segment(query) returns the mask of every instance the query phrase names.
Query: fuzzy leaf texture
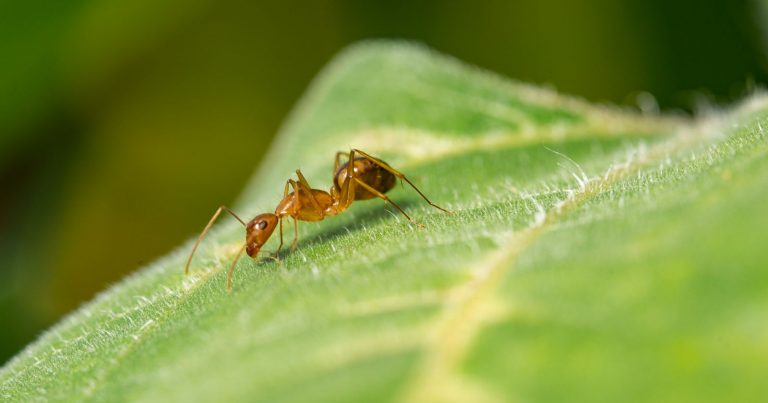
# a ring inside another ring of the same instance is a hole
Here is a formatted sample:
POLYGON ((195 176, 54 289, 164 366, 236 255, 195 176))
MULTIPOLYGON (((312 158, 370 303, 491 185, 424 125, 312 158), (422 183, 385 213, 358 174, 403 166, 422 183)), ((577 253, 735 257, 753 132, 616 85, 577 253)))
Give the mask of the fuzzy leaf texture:
MULTIPOLYGON (((359 201, 341 215, 316 223, 301 223, 298 250, 282 252, 281 261, 242 259, 235 274, 233 293, 226 293, 226 272, 244 237, 243 227, 224 216, 199 250, 188 277, 181 273, 191 242, 114 286, 52 328, 12 360, 0 371, 0 397, 5 401, 327 401, 476 402, 757 401, 767 396, 768 352, 768 141, 768 98, 756 94, 728 112, 710 112, 694 119, 638 113, 586 102, 497 77, 415 45, 369 41, 346 50, 318 77, 287 123, 235 209, 244 216, 273 211, 293 170, 300 167, 313 187, 330 189, 334 152, 354 147, 366 150, 405 172, 432 200, 455 211, 451 216, 429 207, 411 188, 398 186, 389 195, 427 228, 417 229, 381 200, 359 201)), ((286 226, 286 240, 292 239, 292 225, 286 226)), ((276 235, 264 249, 276 249, 276 235)))

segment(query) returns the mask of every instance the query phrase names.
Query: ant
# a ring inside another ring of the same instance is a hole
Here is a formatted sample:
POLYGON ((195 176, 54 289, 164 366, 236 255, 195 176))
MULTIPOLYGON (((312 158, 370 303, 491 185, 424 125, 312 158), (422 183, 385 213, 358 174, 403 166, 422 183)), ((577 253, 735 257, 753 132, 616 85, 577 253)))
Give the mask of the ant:
POLYGON ((283 245, 283 219, 290 216, 294 223, 294 237, 290 250, 295 250, 298 239, 298 221, 319 221, 328 216, 334 216, 344 211, 356 200, 365 200, 378 197, 398 209, 410 222, 419 227, 424 227, 415 221, 399 206, 384 194, 393 188, 397 179, 407 182, 428 204, 446 213, 452 214, 452 212, 433 203, 401 172, 393 168, 385 162, 358 149, 352 149, 349 153, 341 151, 336 153, 333 171, 333 185, 329 192, 312 188, 299 169, 295 170, 299 181, 290 179, 285 183, 283 199, 278 203, 274 213, 266 213, 258 215, 246 223, 231 210, 225 206, 219 207, 203 230, 194 245, 185 266, 185 274, 188 274, 190 265, 195 252, 204 237, 221 213, 225 211, 239 221, 246 228, 246 241, 237 254, 228 272, 227 281, 227 289, 231 290, 234 269, 243 251, 254 259, 279 223, 280 242, 277 251, 271 258, 275 259, 283 245), (340 165, 340 158, 343 154, 348 156, 348 161, 340 165))

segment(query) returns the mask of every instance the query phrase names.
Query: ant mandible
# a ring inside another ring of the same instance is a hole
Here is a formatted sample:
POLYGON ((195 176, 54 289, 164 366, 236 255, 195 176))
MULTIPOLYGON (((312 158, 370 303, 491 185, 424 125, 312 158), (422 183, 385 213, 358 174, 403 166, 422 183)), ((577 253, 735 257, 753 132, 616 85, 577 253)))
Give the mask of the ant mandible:
POLYGON ((300 170, 296 170, 298 181, 289 178, 285 185, 283 198, 278 204, 274 213, 266 213, 258 215, 246 223, 231 210, 225 206, 220 206, 203 230, 194 245, 185 266, 185 274, 188 274, 190 265, 195 252, 204 237, 223 210, 238 220, 246 228, 246 241, 237 254, 228 272, 227 287, 231 291, 233 270, 244 250, 254 259, 279 223, 280 243, 275 256, 283 246, 283 218, 291 217, 294 222, 294 239, 291 245, 291 250, 295 250, 298 239, 298 221, 319 221, 328 216, 334 216, 344 211, 356 200, 364 200, 378 197, 395 207, 413 224, 423 228, 423 225, 415 222, 404 210, 384 194, 395 186, 396 178, 406 182, 430 205, 449 214, 452 212, 433 203, 403 174, 383 161, 358 149, 352 149, 349 153, 343 152, 336 153, 333 171, 333 185, 329 192, 311 188, 300 170), (349 160, 340 166, 340 156, 347 154, 349 160))

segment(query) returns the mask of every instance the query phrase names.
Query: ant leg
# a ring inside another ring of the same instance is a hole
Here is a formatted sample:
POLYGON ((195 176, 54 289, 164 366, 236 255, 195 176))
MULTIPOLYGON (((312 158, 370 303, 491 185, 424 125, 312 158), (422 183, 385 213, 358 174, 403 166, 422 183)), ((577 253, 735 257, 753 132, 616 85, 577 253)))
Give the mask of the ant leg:
POLYGON ((361 186, 371 193, 382 199, 386 202, 392 205, 398 209, 410 222, 419 227, 424 228, 424 225, 416 222, 398 205, 392 201, 389 197, 370 186, 358 178, 354 178, 354 180, 357 184, 361 186))
POLYGON ((294 221, 294 239, 292 243, 290 248, 293 252, 296 248, 298 240, 298 221, 296 218, 296 216, 301 209, 300 201, 299 196, 299 192, 300 188, 298 183, 294 180, 290 179, 291 186, 293 187, 295 200, 294 207, 294 214, 291 216, 294 221))
POLYGON ((333 204, 332 208, 336 215, 337 214, 347 209, 355 199, 355 182, 350 179, 354 177, 354 150, 352 150, 348 153, 342 152, 336 152, 336 165, 339 166, 338 157, 343 154, 348 154, 348 161, 346 167, 346 178, 343 183, 337 184, 334 179, 334 185, 330 192, 333 199, 333 204))
POLYGON ((298 220, 294 217, 292 217, 294 222, 294 239, 291 245, 291 250, 293 251, 296 249, 298 240, 299 233, 298 224, 298 220))
POLYGON ((232 211, 228 208, 223 205, 218 208, 201 233, 195 243, 190 254, 186 263, 184 273, 188 274, 190 265, 193 257, 198 247, 202 240, 214 223, 221 213, 222 211, 226 211, 238 220, 244 226, 246 226, 246 223, 232 211))
POLYGON ((299 179, 299 184, 301 189, 305 190, 305 192, 308 196, 315 208, 320 214, 320 215, 324 217, 324 210, 320 206, 316 199, 308 182, 301 172, 297 168, 296 173, 299 179))
MULTIPOLYGON (((283 231, 283 219, 282 216, 279 220, 279 226, 280 242, 278 247, 276 251, 273 256, 268 256, 271 258, 279 262, 279 253, 284 244, 283 231)), ((284 189, 284 199, 288 196, 289 191, 289 187, 291 184, 292 180, 289 179, 285 184, 284 189)))
POLYGON ((354 176, 354 169, 355 151, 353 148, 348 154, 348 160, 346 168, 346 179, 342 187, 341 196, 342 202, 341 204, 348 207, 355 199, 355 188, 354 183, 356 182, 351 180, 354 176))
POLYGON ((406 181, 428 204, 438 209, 450 214, 453 214, 453 212, 437 205, 430 201, 425 194, 420 191, 403 173, 390 166, 385 162, 374 157, 362 151, 357 149, 353 149, 353 151, 358 153, 365 158, 383 168, 402 180, 406 181))
POLYGON ((282 216, 279 220, 279 225, 280 241, 279 246, 275 254, 277 257, 283 245, 283 220, 282 216))
POLYGON ((279 255, 279 253, 283 245, 283 227, 282 218, 279 218, 278 221, 279 223, 280 241, 279 245, 277 249, 272 255, 272 253, 268 253, 267 252, 266 257, 273 260, 278 263, 280 262, 279 255))
POLYGON ((337 173, 340 166, 340 156, 343 155, 349 155, 349 152, 339 151, 335 154, 335 159, 333 171, 333 175, 334 177, 337 173))
POLYGON ((227 279, 227 288, 228 292, 231 292, 232 286, 232 281, 233 273, 237 263, 239 260, 243 252, 246 248, 246 244, 244 244, 240 249, 235 258, 228 272, 227 279))
POLYGON ((299 195, 299 190, 297 182, 292 179, 289 179, 286 185, 287 187, 289 183, 292 188, 293 188, 294 192, 293 199, 294 197, 293 213, 297 213, 301 209, 301 205, 299 195))
MULTIPOLYGON (((283 238, 283 220, 282 216, 279 220, 279 224, 280 242, 278 247, 275 253, 275 257, 278 257, 281 249, 284 243, 283 238)), ((284 188, 284 198, 288 197, 289 191, 289 186, 291 186, 291 184, 292 180, 290 179, 286 181, 284 188)))
MULTIPOLYGON (((354 188, 353 186, 354 182, 350 180, 344 180, 344 182, 339 184, 334 180, 334 184, 329 193, 330 193, 332 199, 332 203, 329 209, 334 214, 338 214, 347 209, 354 200, 354 188), (352 197, 349 197, 351 193, 352 197)), ((340 151, 337 156, 342 153, 340 151)), ((350 176, 346 177, 350 179, 350 176)))

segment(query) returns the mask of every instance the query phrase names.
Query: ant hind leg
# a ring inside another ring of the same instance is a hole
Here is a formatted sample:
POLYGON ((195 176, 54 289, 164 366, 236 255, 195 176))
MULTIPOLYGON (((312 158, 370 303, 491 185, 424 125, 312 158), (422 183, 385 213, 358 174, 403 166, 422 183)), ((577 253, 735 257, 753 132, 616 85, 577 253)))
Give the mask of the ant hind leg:
POLYGON ((396 208, 413 224, 421 228, 424 228, 424 225, 416 222, 398 205, 389 198, 389 197, 370 186, 356 177, 354 180, 357 184, 357 185, 361 186, 371 193, 382 199, 396 208))
POLYGON ((353 153, 357 153, 391 173, 400 179, 406 182, 430 205, 444 212, 449 214, 453 214, 453 212, 435 204, 417 187, 401 172, 387 164, 387 163, 362 151, 358 149, 352 149, 353 153))

